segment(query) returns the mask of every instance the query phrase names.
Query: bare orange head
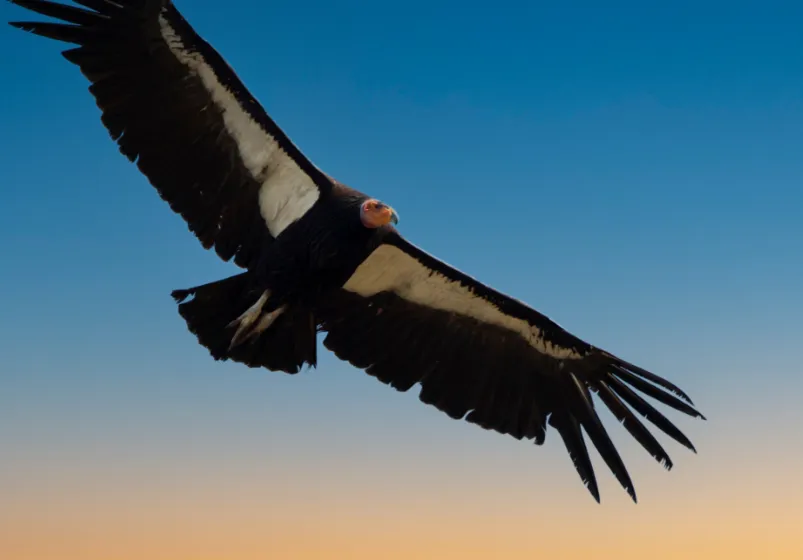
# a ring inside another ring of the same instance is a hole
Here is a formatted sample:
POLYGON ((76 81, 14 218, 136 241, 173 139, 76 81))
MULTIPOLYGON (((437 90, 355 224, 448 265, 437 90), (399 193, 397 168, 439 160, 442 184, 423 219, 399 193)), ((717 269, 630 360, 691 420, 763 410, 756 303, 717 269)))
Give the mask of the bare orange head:
POLYGON ((391 223, 398 224, 398 216, 394 209, 387 205, 376 199, 369 199, 362 203, 360 211, 361 221, 365 227, 373 229, 381 227, 391 223))

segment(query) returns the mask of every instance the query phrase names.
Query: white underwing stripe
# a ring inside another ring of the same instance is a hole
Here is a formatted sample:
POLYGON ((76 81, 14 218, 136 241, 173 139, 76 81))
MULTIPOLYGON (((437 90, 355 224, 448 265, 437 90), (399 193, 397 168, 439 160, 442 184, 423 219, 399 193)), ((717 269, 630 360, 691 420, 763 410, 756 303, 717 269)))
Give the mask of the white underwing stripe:
POLYGON ((210 94, 215 104, 222 111, 225 127, 236 143, 243 163, 254 178, 261 183, 259 202, 261 214, 271 234, 276 237, 288 226, 302 217, 316 202, 320 193, 314 182, 280 146, 277 141, 256 122, 240 105, 233 94, 220 82, 212 68, 199 53, 188 51, 181 38, 164 16, 160 14, 159 21, 162 36, 176 59, 198 76, 210 94))
POLYGON ((557 359, 579 359, 584 356, 573 349, 556 345, 544 339, 540 329, 523 320, 502 313, 495 305, 474 293, 468 288, 424 266, 417 260, 398 248, 390 245, 381 245, 361 264, 342 288, 367 298, 384 291, 392 292, 406 300, 440 310, 454 312, 469 316, 484 322, 503 327, 518 333, 536 350, 557 359))

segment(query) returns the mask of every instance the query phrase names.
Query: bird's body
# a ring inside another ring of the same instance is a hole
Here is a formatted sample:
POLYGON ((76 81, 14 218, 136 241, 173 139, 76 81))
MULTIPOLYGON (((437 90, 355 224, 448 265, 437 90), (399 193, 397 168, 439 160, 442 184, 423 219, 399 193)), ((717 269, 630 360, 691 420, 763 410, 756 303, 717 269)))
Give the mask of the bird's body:
POLYGON ((394 209, 333 179, 313 165, 266 113, 217 52, 197 35, 169 0, 74 0, 86 9, 38 0, 10 0, 15 4, 62 21, 13 23, 17 28, 76 45, 63 53, 91 82, 90 90, 102 112, 102 121, 122 153, 136 165, 205 247, 245 269, 240 275, 172 293, 188 326, 214 357, 293 374, 316 362, 317 332, 325 332, 324 346, 341 358, 403 392, 420 383, 420 398, 450 415, 517 438, 545 442, 548 424, 559 432, 581 477, 597 500, 600 496, 582 432, 592 441, 611 470, 635 500, 635 492, 625 467, 596 412, 592 391, 655 459, 670 468, 669 456, 633 411, 691 450, 693 444, 639 392, 683 413, 700 417, 685 394, 669 381, 583 341, 532 308, 485 285, 414 246, 397 231, 394 209))
POLYGON ((358 219, 360 205, 370 197, 336 183, 329 193, 296 222, 288 226, 281 235, 261 252, 259 261, 253 269, 263 287, 272 291, 276 298, 292 297, 315 298, 324 292, 341 287, 386 232, 385 228, 368 229, 364 227, 358 219))

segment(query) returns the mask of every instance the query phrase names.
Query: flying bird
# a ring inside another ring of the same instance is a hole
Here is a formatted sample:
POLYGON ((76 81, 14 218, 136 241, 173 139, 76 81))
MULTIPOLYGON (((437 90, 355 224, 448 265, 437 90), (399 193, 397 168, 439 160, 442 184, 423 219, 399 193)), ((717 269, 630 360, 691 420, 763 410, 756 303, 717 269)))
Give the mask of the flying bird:
POLYGON ((326 334, 322 344, 337 356, 402 392, 420 383, 420 400, 456 418, 542 446, 549 426, 558 432, 584 484, 598 502, 600 497, 586 436, 634 502, 637 495, 626 467, 597 414, 596 401, 606 406, 639 444, 668 470, 673 465, 670 457, 639 416, 693 452, 693 443, 644 396, 693 417, 703 418, 683 390, 667 380, 580 339, 528 305, 489 287, 413 245, 396 230, 398 215, 390 205, 351 188, 324 173, 309 160, 268 115, 217 51, 198 35, 170 0, 74 0, 80 7, 42 0, 9 0, 15 4, 58 21, 10 22, 14 27, 72 45, 61 54, 83 72, 111 137, 204 246, 244 269, 232 277, 171 293, 189 330, 216 360, 228 360, 292 374, 317 365, 316 342, 319 331, 326 334))

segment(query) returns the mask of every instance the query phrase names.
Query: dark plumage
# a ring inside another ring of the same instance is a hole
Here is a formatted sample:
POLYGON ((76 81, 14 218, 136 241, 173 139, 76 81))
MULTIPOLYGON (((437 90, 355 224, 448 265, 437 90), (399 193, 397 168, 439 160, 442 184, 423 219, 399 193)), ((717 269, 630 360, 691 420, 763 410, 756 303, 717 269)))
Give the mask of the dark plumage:
POLYGON ((89 89, 101 111, 101 119, 122 153, 134 163, 205 247, 244 268, 244 272, 216 282, 172 292, 187 326, 214 358, 290 373, 316 363, 316 332, 325 332, 325 348, 402 392, 421 384, 420 399, 450 415, 517 438, 545 442, 548 424, 559 432, 580 476, 597 501, 600 495, 582 432, 593 443, 614 475, 635 500, 635 491, 626 468, 595 411, 594 393, 644 448, 669 469, 672 464, 668 454, 637 416, 642 416, 679 443, 693 450, 691 442, 640 393, 688 415, 700 417, 687 395, 670 382, 579 339, 527 305, 498 292, 433 257, 406 241, 393 226, 398 217, 391 208, 330 178, 310 162, 269 117, 217 52, 196 33, 168 0, 74 0, 83 8, 36 0, 10 0, 21 7, 55 18, 58 22, 11 22, 15 27, 73 45, 62 54, 91 81, 89 89))

